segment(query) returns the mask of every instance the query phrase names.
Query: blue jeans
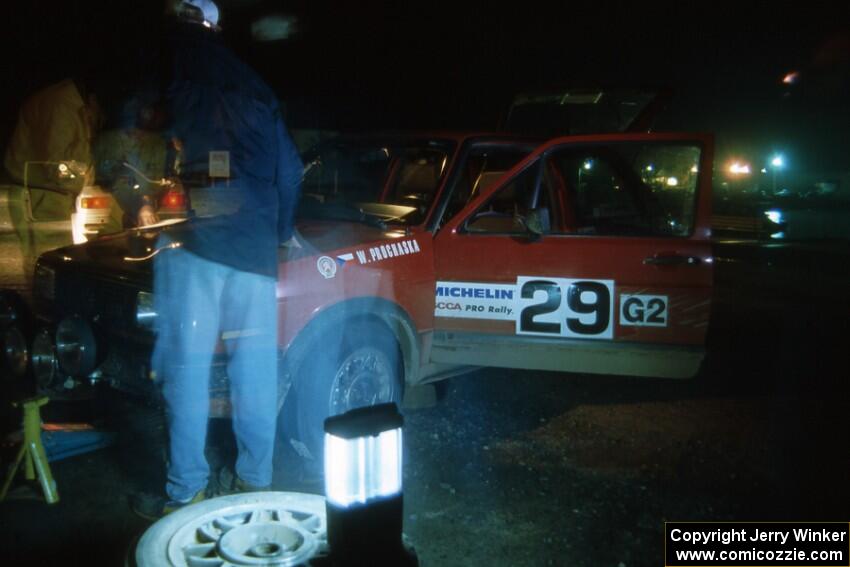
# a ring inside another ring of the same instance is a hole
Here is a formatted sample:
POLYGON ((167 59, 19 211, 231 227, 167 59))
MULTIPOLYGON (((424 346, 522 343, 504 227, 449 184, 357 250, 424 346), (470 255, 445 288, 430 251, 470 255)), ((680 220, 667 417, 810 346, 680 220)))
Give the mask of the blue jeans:
MULTIPOLYGON (((166 492, 172 500, 187 500, 206 487, 210 475, 205 450, 209 411, 209 384, 212 361, 219 338, 223 342, 227 359, 227 373, 230 380, 233 428, 239 454, 234 468, 240 479, 255 486, 267 486, 271 484, 277 408, 277 314, 274 279, 212 262, 181 248, 162 250, 154 259, 154 302, 157 315, 157 336, 154 348, 152 367, 162 382, 168 417, 170 448, 166 492)), ((163 234, 156 243, 159 248, 170 241, 163 234)))

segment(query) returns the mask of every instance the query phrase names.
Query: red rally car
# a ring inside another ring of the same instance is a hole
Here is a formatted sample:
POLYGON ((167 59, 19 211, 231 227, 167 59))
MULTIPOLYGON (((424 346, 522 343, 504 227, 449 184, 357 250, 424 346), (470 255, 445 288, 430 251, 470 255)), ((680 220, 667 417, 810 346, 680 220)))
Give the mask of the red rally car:
MULTIPOLYGON (((680 378, 693 376, 700 366, 709 319, 712 278, 710 223, 712 139, 704 135, 627 133, 563 137, 546 141, 507 135, 425 133, 335 138, 308 154, 295 245, 281 247, 278 292, 280 351, 279 402, 290 439, 312 456, 321 450, 323 418, 358 406, 401 399, 404 388, 433 382, 478 366, 680 378)), ((36 267, 34 298, 37 326, 27 354, 34 377, 44 390, 68 388, 76 383, 104 381, 123 390, 156 393, 148 362, 152 336, 151 260, 158 231, 167 230, 174 239, 203 218, 159 228, 135 230, 43 254, 36 267)), ((226 413, 227 381, 223 357, 211 378, 214 416, 226 413)), ((239 329, 222 329, 222 343, 239 329)))

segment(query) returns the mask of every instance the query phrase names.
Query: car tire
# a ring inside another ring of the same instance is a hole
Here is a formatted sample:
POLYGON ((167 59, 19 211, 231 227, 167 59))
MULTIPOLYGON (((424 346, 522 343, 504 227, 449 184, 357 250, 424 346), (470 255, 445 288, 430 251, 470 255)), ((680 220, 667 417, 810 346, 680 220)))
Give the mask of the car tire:
POLYGON ((340 332, 325 336, 315 343, 294 377, 294 398, 292 408, 296 432, 300 446, 295 450, 308 461, 307 467, 317 474, 323 470, 324 419, 360 407, 390 402, 401 405, 403 384, 403 362, 398 340, 382 322, 370 320, 359 320, 344 325, 340 332))

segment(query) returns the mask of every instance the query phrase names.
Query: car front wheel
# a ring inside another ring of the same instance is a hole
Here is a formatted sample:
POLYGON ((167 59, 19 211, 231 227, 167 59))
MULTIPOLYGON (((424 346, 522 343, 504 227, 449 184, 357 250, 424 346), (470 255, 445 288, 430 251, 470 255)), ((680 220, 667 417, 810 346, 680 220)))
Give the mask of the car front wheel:
POLYGON ((400 403, 402 398, 403 376, 402 357, 397 340, 384 324, 374 321, 357 321, 344 326, 340 333, 334 333, 323 338, 313 349, 295 377, 295 390, 294 409, 299 440, 302 445, 298 451, 318 468, 323 463, 324 419, 360 407, 390 402, 400 403))

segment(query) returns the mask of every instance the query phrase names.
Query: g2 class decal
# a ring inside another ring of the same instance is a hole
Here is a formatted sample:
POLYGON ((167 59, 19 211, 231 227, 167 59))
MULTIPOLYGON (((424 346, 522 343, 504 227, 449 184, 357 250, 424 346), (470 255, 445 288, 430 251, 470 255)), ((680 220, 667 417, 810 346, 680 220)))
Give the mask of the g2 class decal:
MULTIPOLYGON (((522 335, 553 336, 568 338, 612 339, 616 320, 615 306, 616 298, 614 280, 601 280, 528 276, 518 276, 516 284, 492 284, 476 282, 437 282, 435 312, 436 317, 497 320, 515 322, 516 333, 522 335)), ((660 295, 624 294, 620 296, 619 316, 621 325, 666 327, 668 323, 668 297, 660 295)))
POLYGON ((620 298, 620 324, 626 326, 643 326, 666 327, 668 323, 668 297, 659 295, 627 294, 622 294, 620 298))

